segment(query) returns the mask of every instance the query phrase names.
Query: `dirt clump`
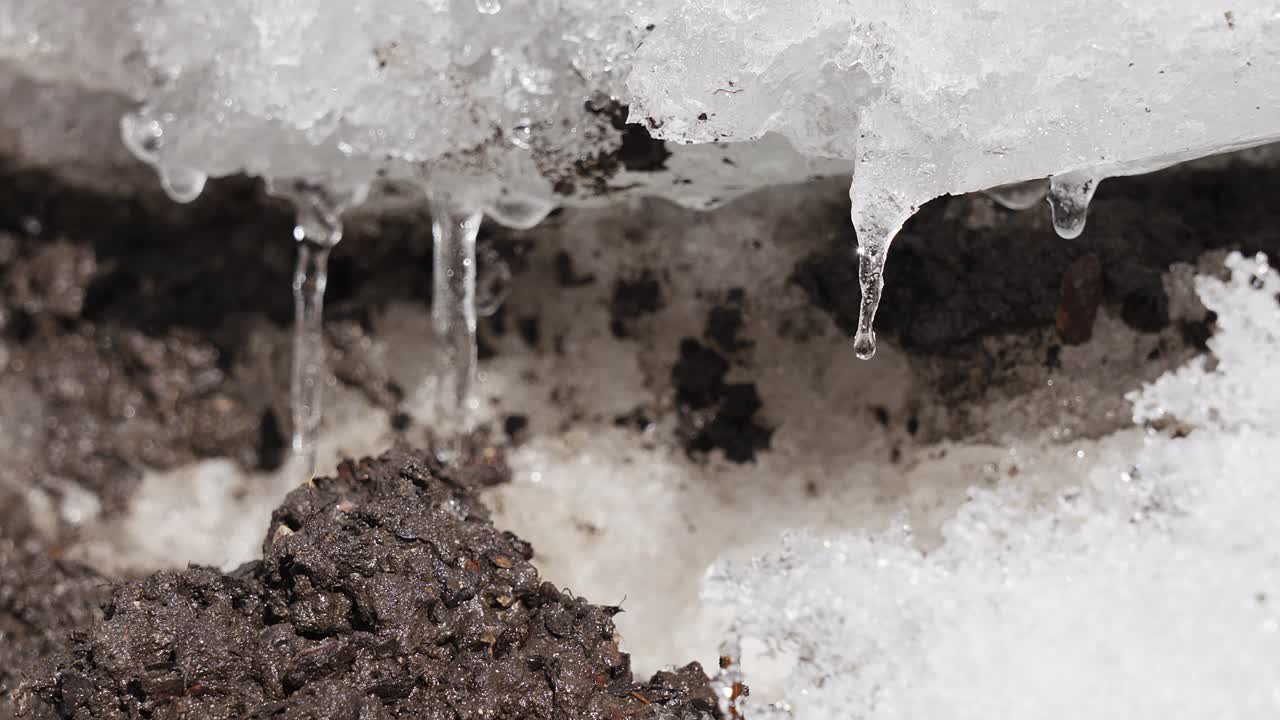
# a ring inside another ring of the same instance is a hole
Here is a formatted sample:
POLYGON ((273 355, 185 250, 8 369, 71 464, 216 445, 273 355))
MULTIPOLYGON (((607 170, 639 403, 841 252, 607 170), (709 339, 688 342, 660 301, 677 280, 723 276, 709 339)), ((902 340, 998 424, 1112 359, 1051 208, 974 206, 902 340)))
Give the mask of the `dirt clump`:
POLYGON ((389 718, 600 718, 717 716, 716 702, 702 669, 696 663, 637 684, 611 619, 620 609, 592 605, 543 581, 531 563, 532 548, 511 533, 498 531, 468 483, 427 456, 396 449, 376 459, 343 462, 336 474, 295 490, 275 512, 263 546, 264 558, 228 574, 202 567, 163 572, 117 587, 100 624, 72 636, 69 646, 23 689, 36 717, 93 718, 310 718, 330 720, 389 718))

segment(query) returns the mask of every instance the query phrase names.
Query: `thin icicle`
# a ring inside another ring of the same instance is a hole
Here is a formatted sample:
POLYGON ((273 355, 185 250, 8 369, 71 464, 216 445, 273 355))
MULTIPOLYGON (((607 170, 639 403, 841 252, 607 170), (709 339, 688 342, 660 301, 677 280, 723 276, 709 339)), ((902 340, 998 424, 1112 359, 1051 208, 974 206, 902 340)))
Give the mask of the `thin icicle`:
POLYGON ((895 236, 914 211, 914 207, 887 193, 878 193, 869 199, 859 196, 856 181, 850 191, 852 204, 851 215, 858 241, 859 275, 861 298, 857 330, 854 340, 854 351, 858 358, 865 360, 872 358, 877 350, 874 323, 884 285, 883 272, 890 246, 895 236))
POLYGON ((883 271, 891 238, 881 237, 864 241, 860 239, 858 248, 859 262, 859 279, 861 298, 858 323, 854 341, 854 351, 857 357, 864 360, 872 359, 878 349, 874 329, 874 321, 879 305, 883 288, 883 271))
POLYGON ((325 344, 323 334, 323 306, 327 277, 327 264, 332 246, 313 242, 303 238, 298 244, 297 261, 292 285, 295 310, 292 351, 292 367, 290 393, 292 420, 292 450, 295 457, 303 463, 303 469, 308 477, 314 474, 316 463, 316 442, 323 415, 323 394, 325 379, 325 344))
POLYGON ((295 460, 302 463, 302 471, 309 477, 314 474, 316 466, 316 443, 323 416, 323 398, 327 367, 323 326, 324 295, 327 283, 327 262, 332 249, 341 239, 343 232, 341 214, 346 208, 363 201, 367 190, 362 187, 343 194, 335 194, 318 185, 298 180, 268 184, 268 193, 291 200, 296 210, 296 223, 292 234, 298 244, 297 261, 292 284, 295 312, 293 332, 290 395, 292 426, 291 447, 295 460))
POLYGON ((437 423, 443 433, 454 433, 464 429, 469 395, 476 364, 476 239, 482 219, 481 212, 454 206, 446 201, 435 200, 432 204, 434 248, 433 326, 442 348, 442 361, 437 378, 437 423))

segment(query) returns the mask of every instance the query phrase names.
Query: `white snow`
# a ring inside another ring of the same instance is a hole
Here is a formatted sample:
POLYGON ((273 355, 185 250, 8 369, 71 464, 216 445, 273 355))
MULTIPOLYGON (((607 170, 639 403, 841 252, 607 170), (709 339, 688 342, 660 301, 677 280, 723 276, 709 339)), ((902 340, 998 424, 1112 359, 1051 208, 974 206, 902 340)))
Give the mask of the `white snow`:
MULTIPOLYGON (((777 134, 807 158, 839 158, 855 164, 854 211, 862 228, 893 230, 913 207, 932 197, 1069 172, 1101 177, 1135 172, 1280 137, 1280 4, 1273 0, 1078 0, 1050 3, 994 0, 929 3, 822 0, 817 2, 641 0, 624 6, 580 0, 542 0, 503 4, 456 0, 229 2, 211 4, 194 0, 10 0, 0 7, 0 60, 15 75, 132 100, 154 146, 144 154, 163 171, 221 175, 242 170, 275 178, 305 177, 341 185, 366 183, 379 168, 401 177, 471 185, 494 200, 486 174, 517 194, 551 198, 549 177, 585 155, 618 143, 606 120, 583 109, 611 96, 631 106, 631 119, 678 143, 739 143, 777 134)), ((664 191, 676 198, 705 192, 696 187, 664 191)), ((758 184, 747 161, 742 191, 758 184)))
POLYGON ((1199 277, 1201 299, 1219 315, 1220 331, 1211 341, 1216 370, 1199 359, 1133 395, 1138 423, 1173 416, 1194 428, 1186 438, 1137 428, 1080 447, 1076 485, 1048 494, 1033 492, 1035 477, 1006 478, 993 488, 974 488, 956 516, 943 525, 944 543, 925 552, 902 521, 881 532, 823 534, 802 530, 785 534, 779 546, 749 563, 723 562, 709 574, 707 601, 735 612, 734 630, 793 660, 782 701, 797 718, 921 718, 1273 718, 1280 712, 1280 541, 1273 530, 1280 480, 1272 455, 1280 443, 1275 413, 1280 394, 1266 378, 1280 348, 1280 283, 1262 260, 1230 257, 1231 281, 1199 277))

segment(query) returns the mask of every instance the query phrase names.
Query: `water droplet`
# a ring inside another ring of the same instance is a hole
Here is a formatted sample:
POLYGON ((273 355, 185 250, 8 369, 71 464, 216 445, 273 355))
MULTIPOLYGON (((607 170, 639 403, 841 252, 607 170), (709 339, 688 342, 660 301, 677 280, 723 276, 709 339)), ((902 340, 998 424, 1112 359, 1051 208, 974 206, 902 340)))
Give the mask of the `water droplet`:
POLYGON ((199 171, 187 168, 173 167, 157 167, 162 189, 173 201, 180 203, 190 203, 199 197, 203 190, 207 181, 207 175, 199 171))
POLYGON ((555 204, 549 200, 529 195, 507 195, 490 202, 485 209, 487 214, 504 226, 519 230, 526 230, 536 226, 556 208, 555 204))
POLYGON ((521 118, 513 129, 510 138, 511 144, 528 151, 531 147, 533 133, 532 128, 532 121, 528 118, 521 118))
POLYGON ((206 174, 197 170, 163 162, 160 155, 166 144, 166 131, 162 122, 149 108, 143 107, 135 113, 127 113, 121 117, 120 124, 122 141, 134 156, 156 169, 163 190, 175 202, 188 203, 199 197, 208 179, 206 174))
POLYGON ((1001 185, 984 191, 986 195, 1007 209, 1017 211, 1029 209, 1033 207, 1044 199, 1049 190, 1049 181, 1045 179, 1039 179, 1024 182, 1001 185))
POLYGON ((1062 239, 1074 239, 1082 233, 1086 224, 1089 205, 1101 179, 1095 176, 1083 173, 1068 173, 1063 175, 1053 176, 1050 180, 1048 198, 1053 224, 1056 232, 1062 239))
POLYGON ((476 363, 476 241, 483 213, 452 203, 448 198, 434 197, 431 204, 434 244, 434 280, 432 314, 434 330, 443 349, 442 360, 437 378, 437 423, 443 433, 459 432, 465 427, 468 397, 474 376, 476 363))
POLYGON ((859 359, 868 360, 874 357, 877 349, 876 344, 876 340, 874 331, 868 332, 859 332, 855 335, 854 344, 854 352, 859 359))
POLYGON ((476 0, 476 7, 479 12, 486 15, 497 15, 502 9, 502 5, 500 0, 476 0))

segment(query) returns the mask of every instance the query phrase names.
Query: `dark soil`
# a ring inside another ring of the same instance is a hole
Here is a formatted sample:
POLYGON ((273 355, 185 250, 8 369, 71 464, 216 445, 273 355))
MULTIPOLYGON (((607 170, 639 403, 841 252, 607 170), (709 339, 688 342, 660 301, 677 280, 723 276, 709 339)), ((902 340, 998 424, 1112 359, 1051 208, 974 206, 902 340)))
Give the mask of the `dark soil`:
POLYGON ((758 423, 756 413, 763 407, 754 383, 727 383, 725 379, 730 367, 729 361, 717 351, 692 338, 685 338, 680 344, 679 357, 672 369, 671 376, 675 389, 680 422, 679 434, 686 450, 691 453, 706 453, 720 448, 729 461, 741 463, 752 461, 758 452, 769 448, 773 430, 758 423))
POLYGON ((23 541, 17 532, 7 532, 15 526, 0 526, 0 720, 12 720, 16 711, 13 695, 21 680, 20 675, 66 644, 65 633, 74 628, 87 627, 100 618, 99 606, 109 595, 108 586, 96 573, 79 565, 58 559, 57 551, 29 537, 23 541))
MULTIPOLYGON (((106 197, 70 188, 40 173, 0 170, 0 346, 8 355, 0 370, 11 400, 19 388, 41 402, 21 417, 31 456, 27 482, 40 483, 49 475, 72 479, 100 496, 108 513, 120 508, 143 467, 166 469, 204 457, 230 457, 249 468, 275 469, 283 459, 288 427, 287 393, 294 254, 289 207, 265 195, 259 183, 236 177, 211 183, 203 196, 190 206, 176 206, 161 197, 106 197)), ((340 382, 361 390, 373 403, 393 409, 404 394, 363 350, 372 313, 393 300, 428 303, 431 289, 430 226, 427 217, 403 213, 353 224, 332 257, 325 310, 330 365, 340 382)))
MULTIPOLYGON (((1168 299, 1160 277, 1175 261, 1193 263, 1208 249, 1231 248, 1277 256, 1280 246, 1280 175, 1273 170, 1236 163, 1216 169, 1181 167, 1150 175, 1109 179, 1102 184, 1093 201, 1085 232, 1071 242, 1056 237, 1043 207, 1020 212, 1002 210, 981 197, 940 198, 921 208, 893 244, 886 267, 886 285, 876 327, 910 352, 946 355, 958 345, 993 335, 1053 327, 1065 301, 1094 300, 1060 292, 1072 266, 1091 255, 1101 267, 1101 304, 1114 308, 1126 323, 1140 332, 1155 332, 1169 325, 1168 299), (989 219, 973 223, 972 215, 979 207, 990 213, 989 219)), ((816 305, 832 313, 839 326, 852 337, 860 301, 852 230, 834 237, 827 248, 797 262, 792 276, 816 305)), ((1072 338, 1088 337, 1083 319, 1091 316, 1086 306, 1066 308, 1072 338)))
POLYGON ((594 606, 541 580, 530 562, 532 548, 512 534, 496 530, 470 487, 426 456, 394 450, 377 459, 343 463, 336 474, 295 490, 275 513, 263 545, 264 559, 227 574, 199 566, 117 586, 99 625, 73 635, 63 651, 28 682, 22 694, 36 718, 307 718, 318 720, 393 718, 650 718, 658 708, 676 718, 718 712, 705 675, 696 663, 638 684, 634 679, 611 620, 620 608, 594 606))
POLYGON ((634 277, 620 278, 615 282, 610 306, 611 316, 610 328, 613 335, 619 338, 629 337, 630 333, 629 324, 642 316, 655 314, 662 306, 661 286, 655 273, 649 269, 644 269, 634 277))

